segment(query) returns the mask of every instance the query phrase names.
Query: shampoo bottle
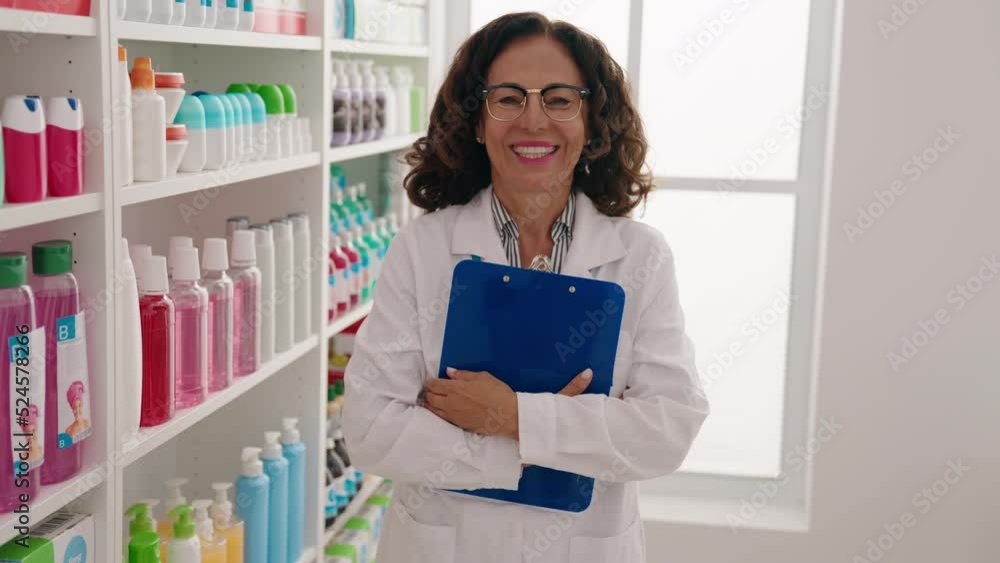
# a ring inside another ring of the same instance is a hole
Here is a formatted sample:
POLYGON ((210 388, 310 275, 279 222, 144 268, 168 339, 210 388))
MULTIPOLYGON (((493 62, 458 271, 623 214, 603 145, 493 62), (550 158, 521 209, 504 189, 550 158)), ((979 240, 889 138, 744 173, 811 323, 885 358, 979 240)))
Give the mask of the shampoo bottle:
POLYGON ((243 471, 236 484, 236 497, 241 500, 237 504, 238 513, 245 524, 244 534, 244 563, 268 563, 268 534, 269 502, 269 479, 263 472, 263 465, 259 458, 261 448, 247 447, 242 450, 241 460, 243 465, 243 471))
POLYGON ((139 428, 142 396, 142 374, 141 333, 138 304, 139 298, 135 266, 130 257, 127 239, 121 238, 119 247, 118 276, 121 281, 122 292, 116 293, 116 317, 119 337, 116 341, 117 365, 122 367, 119 392, 124 395, 124 408, 119 410, 121 425, 121 443, 125 444, 132 440, 139 428))
POLYGON ((202 266, 204 270, 203 284, 208 295, 208 388, 210 392, 222 390, 231 384, 233 376, 234 285, 226 272, 228 268, 228 255, 226 238, 209 238, 204 240, 204 252, 202 266))
POLYGON ((288 535, 289 513, 288 495, 289 483, 289 461, 282 456, 282 447, 279 441, 281 432, 265 432, 265 446, 262 453, 264 474, 269 478, 268 507, 268 563, 286 563, 288 554, 288 535))
POLYGON ((142 400, 140 425, 146 427, 159 425, 171 419, 174 414, 174 354, 175 350, 174 327, 174 305, 168 294, 168 284, 166 258, 158 255, 144 259, 141 279, 139 308, 141 329, 143 366, 142 373, 142 400))
POLYGON ((176 507, 167 514, 174 520, 173 527, 173 535, 168 544, 166 563, 201 563, 201 546, 192 515, 193 508, 189 505, 185 504, 176 507))
POLYGON ((211 508, 211 514, 214 521, 216 535, 226 540, 227 563, 244 563, 244 522, 233 514, 233 505, 228 499, 228 490, 232 487, 232 483, 213 483, 212 488, 216 496, 211 508))
MULTIPOLYGON (((334 71, 331 76, 332 104, 332 129, 331 146, 337 147, 346 145, 350 142, 351 112, 350 88, 340 82, 340 71, 334 71)), ((335 69, 344 65, 342 61, 334 60, 335 69)))
POLYGON ((256 265, 255 238, 253 233, 248 230, 240 230, 233 233, 233 252, 229 274, 234 284, 234 375, 238 377, 248 375, 256 371, 260 364, 260 324, 261 274, 256 265))
POLYGON ((288 563, 294 563, 299 560, 303 548, 304 536, 305 467, 305 446, 302 442, 297 426, 298 418, 283 418, 282 454, 288 462, 288 550, 287 559, 288 563))
POLYGON ((176 250, 177 261, 171 286, 170 296, 175 308, 175 340, 177 344, 175 362, 175 408, 185 408, 201 404, 207 396, 208 378, 208 292, 198 283, 201 277, 197 248, 184 247, 176 250))
POLYGON ((47 162, 46 123, 43 109, 40 99, 36 96, 9 96, 4 101, 1 119, 2 123, 4 157, 5 191, 7 203, 21 203, 36 202, 45 198, 47 194, 47 162))
POLYGON ((46 135, 48 170, 48 196, 53 197, 63 197, 83 194, 84 172, 84 147, 83 130, 84 122, 83 109, 79 98, 69 97, 53 97, 48 100, 45 112, 47 119, 46 135))
POLYGON ((135 61, 131 75, 132 92, 133 150, 133 161, 135 181, 159 181, 166 177, 167 169, 166 163, 165 114, 165 100, 154 92, 154 74, 150 57, 139 57, 135 61))
POLYGON ((258 268, 261 272, 261 322, 260 326, 261 334, 261 363, 269 362, 274 357, 275 349, 275 252, 273 234, 271 224, 266 224, 251 225, 251 230, 254 234, 258 268))
POLYGON ((227 547, 225 538, 216 536, 212 520, 209 515, 209 509, 212 504, 211 499, 199 499, 191 503, 194 510, 194 518, 196 530, 200 543, 202 563, 227 563, 227 547))

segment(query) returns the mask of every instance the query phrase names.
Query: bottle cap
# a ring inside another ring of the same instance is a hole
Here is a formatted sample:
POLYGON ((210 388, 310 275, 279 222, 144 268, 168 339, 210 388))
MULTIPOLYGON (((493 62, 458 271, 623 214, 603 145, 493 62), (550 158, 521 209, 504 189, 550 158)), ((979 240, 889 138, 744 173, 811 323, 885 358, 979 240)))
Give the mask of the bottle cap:
POLYGON ((266 122, 267 115, 267 111, 265 102, 261 95, 255 92, 254 92, 247 95, 251 105, 251 110, 252 120, 254 124, 262 124, 266 122))
POLYGON ((154 531, 154 523, 151 516, 152 509, 149 505, 143 502, 139 502, 130 506, 126 511, 125 515, 132 518, 129 524, 129 533, 130 537, 140 534, 154 531))
POLYGON ((235 94, 224 94, 225 98, 229 101, 233 109, 234 124, 238 126, 243 125, 244 121, 243 114, 243 107, 238 96, 235 94))
POLYGON ((244 447, 242 451, 241 458, 243 469, 242 475, 248 477, 255 477, 263 474, 263 465, 259 458, 261 452, 261 448, 253 447, 244 447))
POLYGON ((143 263, 142 269, 143 273, 140 279, 141 283, 140 292, 144 294, 165 294, 168 290, 167 260, 164 256, 151 255, 143 263))
POLYGON ((143 265, 146 259, 152 256, 152 249, 150 245, 140 244, 133 244, 128 246, 129 256, 136 274, 137 286, 141 287, 141 277, 144 272, 143 265))
POLYGON ((127 62, 127 51, 126 47, 122 46, 123 45, 118 45, 118 62, 127 62))
POLYGON ((216 497, 212 505, 211 512, 213 518, 227 523, 233 514, 233 506, 231 502, 228 498, 228 490, 232 487, 232 483, 226 482, 217 482, 212 484, 212 488, 216 495, 216 497))
POLYGON ((273 234, 271 226, 268 224, 258 224, 250 226, 250 230, 255 234, 255 243, 257 247, 268 247, 273 246, 273 234))
POLYGON ((248 85, 244 83, 232 83, 226 88, 226 93, 251 93, 252 91, 248 85))
POLYGON ((32 266, 34 275, 53 275, 71 273, 73 262, 72 243, 67 240, 50 240, 36 243, 32 245, 32 266))
POLYGON ((185 82, 183 73, 177 72, 155 72, 154 82, 156 89, 173 88, 182 88, 185 82))
POLYGON ((233 107, 232 102, 226 95, 217 95, 216 97, 221 103, 224 110, 225 120, 225 127, 232 127, 236 125, 235 111, 233 107))
POLYGON ((165 483, 168 493, 168 498, 165 505, 166 512, 169 513, 178 506, 186 504, 187 500, 182 494, 181 487, 189 482, 187 478, 173 478, 167 480, 165 483))
POLYGON ((81 102, 79 98, 71 97, 52 97, 47 100, 45 111, 47 121, 47 125, 54 126, 71 131, 79 131, 83 129, 84 123, 84 116, 81 102))
POLYGON ((196 96, 202 104, 204 108, 206 129, 217 129, 226 127, 226 119, 225 108, 218 97, 210 94, 204 94, 200 96, 196 94, 196 96))
POLYGON ((283 94, 280 88, 272 84, 260 86, 257 92, 262 98, 264 102, 267 115, 283 115, 285 112, 285 104, 283 94))
POLYGON ((128 563, 160 563, 160 539, 158 534, 154 532, 146 532, 131 537, 128 546, 128 563))
POLYGON ((308 214, 301 212, 298 212, 287 215, 292 222, 293 232, 299 234, 308 234, 309 230, 309 223, 308 214))
POLYGON ((30 96, 8 96, 4 101, 1 119, 4 129, 11 129, 21 132, 36 134, 45 131, 46 123, 43 108, 39 98, 30 96))
POLYGON ((199 253, 197 248, 188 248, 180 248, 175 251, 176 264, 174 268, 173 277, 174 281, 183 281, 187 282, 198 281, 201 277, 198 258, 199 253))
POLYGON ((203 243, 204 253, 202 259, 202 268, 207 271, 223 271, 227 270, 229 266, 228 255, 228 241, 223 238, 206 238, 203 243))
POLYGON ((206 128, 206 114, 203 102, 200 98, 186 94, 183 99, 174 120, 174 124, 181 124, 190 130, 201 130, 206 128))
POLYGON ((169 511, 168 515, 174 519, 173 529, 174 533, 174 538, 183 540, 194 537, 196 531, 196 527, 193 518, 193 509, 191 505, 185 504, 181 504, 169 511))
POLYGON ((233 233, 233 248, 231 265, 235 267, 248 267, 256 265, 255 236, 250 230, 238 230, 233 233))
POLYGON ((289 84, 277 84, 282 94, 284 110, 285 114, 297 114, 297 101, 295 92, 289 84))
POLYGON ((187 140, 187 129, 184 124, 176 124, 167 125, 165 131, 166 141, 187 140))
POLYGON ((282 452, 280 440, 282 433, 275 431, 265 432, 265 446, 262 450, 262 458, 266 460, 274 460, 282 458, 282 452))
POLYGON ((213 522, 209 514, 209 510, 212 504, 212 499, 197 499, 191 503, 194 513, 194 520, 197 533, 202 540, 211 541, 213 538, 213 522))
POLYGON ((173 278, 174 269, 177 262, 176 251, 181 248, 189 248, 193 247, 193 240, 191 237, 181 236, 173 236, 169 238, 167 257, 168 261, 168 277, 173 278))
POLYGON ((150 57, 137 57, 134 61, 132 70, 130 74, 132 90, 153 90, 155 85, 154 73, 150 57))
POLYGON ((301 442, 300 432, 297 427, 299 419, 294 417, 287 417, 282 419, 283 428, 282 439, 282 444, 295 444, 301 442))
POLYGON ((271 222, 275 241, 282 240, 286 238, 290 238, 292 235, 292 227, 287 218, 274 218, 271 222))

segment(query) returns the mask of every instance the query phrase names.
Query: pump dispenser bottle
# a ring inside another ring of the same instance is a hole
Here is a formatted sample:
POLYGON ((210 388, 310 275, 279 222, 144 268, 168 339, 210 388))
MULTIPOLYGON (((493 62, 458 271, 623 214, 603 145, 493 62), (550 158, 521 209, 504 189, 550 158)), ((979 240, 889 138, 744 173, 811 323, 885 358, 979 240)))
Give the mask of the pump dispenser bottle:
POLYGON ((268 563, 286 563, 288 552, 288 515, 289 461, 282 456, 282 447, 279 441, 281 432, 265 432, 265 446, 262 454, 264 473, 269 478, 268 507, 268 563))
POLYGON ((190 503, 194 509, 194 518, 197 534, 200 542, 202 563, 227 563, 227 547, 225 538, 216 536, 212 520, 209 515, 209 509, 212 504, 211 499, 199 499, 190 503))
POLYGON ((268 529, 270 480, 263 472, 263 465, 259 458, 262 449, 254 447, 247 447, 242 450, 241 459, 243 466, 242 474, 236 484, 236 496, 240 501, 237 505, 238 513, 245 523, 244 563, 268 563, 268 529))
POLYGON ((168 514, 174 520, 173 527, 173 536, 168 544, 166 563, 201 563, 201 549, 200 540, 196 532, 195 524, 192 517, 192 506, 183 504, 173 508, 168 514))
POLYGON ((298 418, 283 418, 283 432, 281 437, 282 447, 282 454, 288 461, 288 546, 287 563, 297 562, 301 556, 304 540, 305 445, 301 441, 300 433, 297 428, 298 418))
POLYGON ((226 541, 227 563, 244 563, 244 524, 242 520, 233 514, 233 505, 228 499, 228 490, 232 487, 232 483, 219 482, 211 484, 216 496, 211 508, 211 515, 214 521, 216 535, 226 541))
POLYGON ((167 492, 167 498, 164 509, 164 518, 158 522, 157 529, 162 539, 166 540, 172 537, 174 520, 170 515, 171 511, 175 508, 187 503, 187 499, 183 496, 181 488, 189 482, 184 478, 173 478, 166 480, 165 485, 167 492))

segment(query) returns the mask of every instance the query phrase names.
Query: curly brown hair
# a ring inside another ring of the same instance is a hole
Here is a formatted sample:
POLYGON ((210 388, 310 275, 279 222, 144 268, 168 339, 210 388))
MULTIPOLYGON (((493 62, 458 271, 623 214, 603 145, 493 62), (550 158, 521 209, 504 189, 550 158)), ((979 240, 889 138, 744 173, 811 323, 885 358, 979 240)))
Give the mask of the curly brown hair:
POLYGON ((592 94, 588 98, 588 125, 592 134, 573 173, 572 185, 586 193, 601 213, 610 216, 625 216, 645 199, 652 188, 652 175, 644 168, 648 147, 639 113, 631 101, 629 84, 622 69, 609 54, 604 44, 595 37, 566 22, 550 20, 536 11, 508 14, 495 19, 468 38, 458 50, 434 104, 427 134, 415 142, 405 161, 413 167, 405 179, 404 185, 413 204, 430 211, 468 202, 491 182, 490 162, 485 147, 475 141, 477 126, 484 104, 478 94, 484 86, 489 66, 507 45, 519 38, 543 35, 556 39, 568 49, 592 94))

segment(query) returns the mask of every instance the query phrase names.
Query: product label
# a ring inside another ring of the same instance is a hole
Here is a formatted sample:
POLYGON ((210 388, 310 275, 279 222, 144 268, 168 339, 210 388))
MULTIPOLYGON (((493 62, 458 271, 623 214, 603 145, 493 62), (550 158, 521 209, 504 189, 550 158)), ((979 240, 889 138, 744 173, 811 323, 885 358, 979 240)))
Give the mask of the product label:
POLYGON ((84 316, 82 312, 75 315, 58 318, 56 324, 57 336, 56 340, 58 395, 58 449, 65 449, 92 435, 89 385, 84 316))
POLYGON ((44 461, 44 442, 45 364, 45 329, 41 327, 27 333, 11 336, 8 340, 10 364, 9 371, 11 379, 9 413, 11 420, 11 440, 14 476, 22 476, 29 471, 41 466, 44 461))

